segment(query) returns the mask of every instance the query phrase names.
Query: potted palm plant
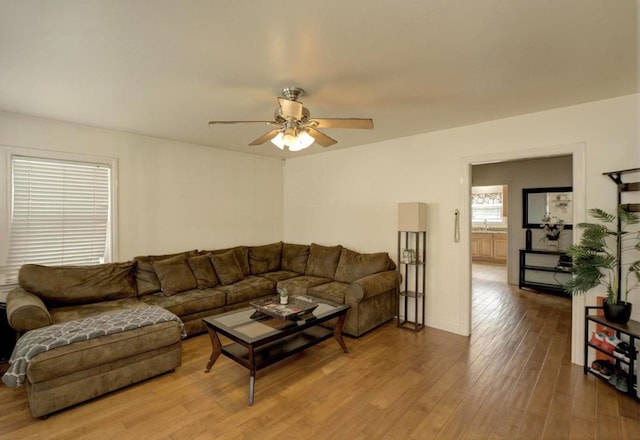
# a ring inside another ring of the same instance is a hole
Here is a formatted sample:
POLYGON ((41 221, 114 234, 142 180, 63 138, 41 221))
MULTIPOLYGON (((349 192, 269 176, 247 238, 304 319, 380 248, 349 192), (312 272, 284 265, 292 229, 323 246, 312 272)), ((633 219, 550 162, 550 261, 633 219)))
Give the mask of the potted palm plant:
POLYGON ((640 232, 636 226, 632 232, 628 227, 640 224, 640 214, 619 209, 617 216, 600 209, 590 209, 589 214, 599 223, 581 223, 577 226, 584 231, 579 243, 568 248, 567 253, 573 259, 572 279, 565 285, 565 289, 572 294, 582 294, 599 285, 604 285, 607 294, 603 307, 606 318, 610 321, 623 324, 628 321, 631 313, 631 305, 628 301, 628 294, 640 286, 640 258, 636 261, 625 261, 640 257, 640 232))

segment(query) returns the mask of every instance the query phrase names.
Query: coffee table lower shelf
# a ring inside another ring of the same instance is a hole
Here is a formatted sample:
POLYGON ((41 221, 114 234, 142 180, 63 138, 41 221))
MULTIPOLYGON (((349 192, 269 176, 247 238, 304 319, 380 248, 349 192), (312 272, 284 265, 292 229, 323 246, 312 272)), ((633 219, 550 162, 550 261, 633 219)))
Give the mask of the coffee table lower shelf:
MULTIPOLYGON (((333 330, 322 327, 312 327, 300 333, 272 342, 260 347, 253 349, 254 364, 257 371, 313 346, 323 341, 331 338, 334 334, 333 330)), ((222 347, 222 353, 247 368, 250 368, 250 357, 251 349, 239 343, 232 343, 222 347)))

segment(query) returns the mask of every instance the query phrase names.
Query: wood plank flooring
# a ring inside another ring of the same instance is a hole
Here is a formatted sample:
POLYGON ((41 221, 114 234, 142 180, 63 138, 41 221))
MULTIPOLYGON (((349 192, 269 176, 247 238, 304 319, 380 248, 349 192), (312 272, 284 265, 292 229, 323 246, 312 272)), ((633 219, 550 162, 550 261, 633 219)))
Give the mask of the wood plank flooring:
POLYGON ((581 367, 570 364, 570 299, 521 291, 506 284, 504 267, 474 264, 473 335, 468 338, 429 328, 415 334, 390 323, 358 339, 346 339, 350 353, 344 354, 332 339, 258 373, 256 384, 255 406, 247 407, 248 371, 222 356, 208 375, 203 370, 211 349, 206 334, 184 341, 183 364, 180 369, 60 412, 44 420, 33 419, 28 409, 25 390, 0 387, 0 439, 257 439, 618 439, 640 439, 640 405, 592 376, 584 376, 581 367))

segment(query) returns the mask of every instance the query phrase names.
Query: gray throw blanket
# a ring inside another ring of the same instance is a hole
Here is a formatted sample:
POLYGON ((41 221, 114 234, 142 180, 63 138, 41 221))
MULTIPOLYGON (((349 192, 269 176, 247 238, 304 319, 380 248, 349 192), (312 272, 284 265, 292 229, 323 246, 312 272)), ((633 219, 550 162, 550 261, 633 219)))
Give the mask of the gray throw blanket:
POLYGON ((26 332, 17 342, 9 362, 10 366, 7 372, 3 375, 2 380, 8 387, 18 387, 24 383, 27 367, 32 358, 38 354, 58 347, 71 344, 75 342, 93 339, 105 335, 113 334, 162 322, 175 321, 179 322, 182 338, 186 337, 185 327, 181 320, 174 314, 158 306, 146 306, 144 307, 124 310, 52 325, 26 332))

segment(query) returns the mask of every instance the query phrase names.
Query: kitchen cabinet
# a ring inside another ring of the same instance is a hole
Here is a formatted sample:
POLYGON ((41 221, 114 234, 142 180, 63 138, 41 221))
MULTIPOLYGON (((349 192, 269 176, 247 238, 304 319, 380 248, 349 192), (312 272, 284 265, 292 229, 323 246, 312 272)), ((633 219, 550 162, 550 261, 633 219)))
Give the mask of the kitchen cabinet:
POLYGON ((500 232, 473 232, 471 238, 472 256, 472 260, 481 261, 506 262, 508 252, 507 241, 507 237, 506 233, 500 232))

